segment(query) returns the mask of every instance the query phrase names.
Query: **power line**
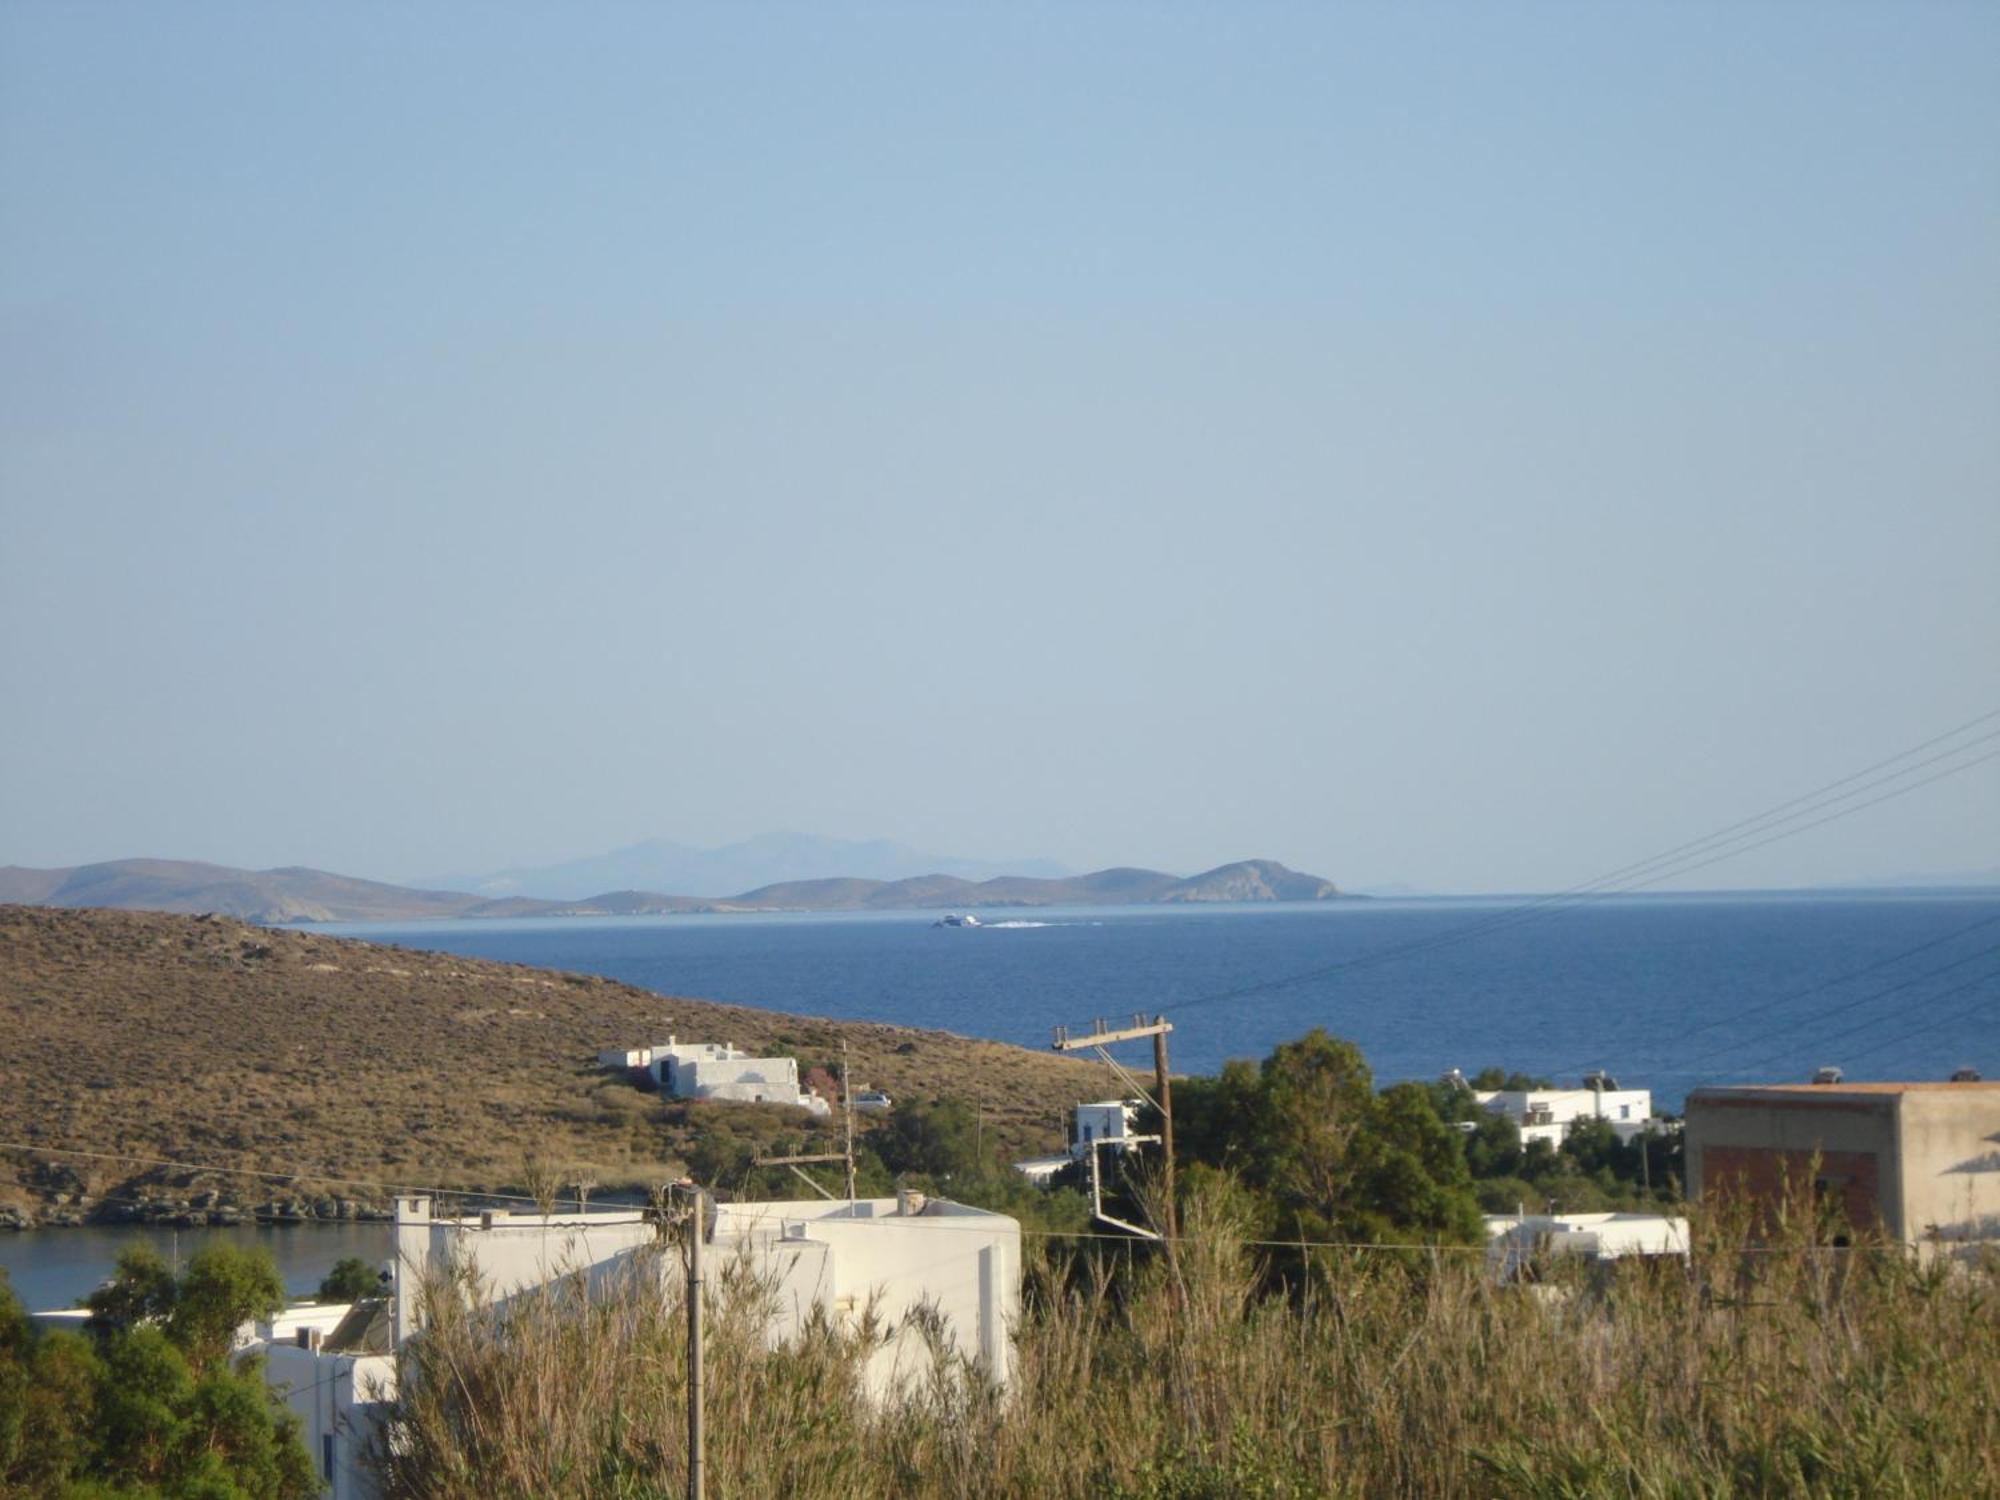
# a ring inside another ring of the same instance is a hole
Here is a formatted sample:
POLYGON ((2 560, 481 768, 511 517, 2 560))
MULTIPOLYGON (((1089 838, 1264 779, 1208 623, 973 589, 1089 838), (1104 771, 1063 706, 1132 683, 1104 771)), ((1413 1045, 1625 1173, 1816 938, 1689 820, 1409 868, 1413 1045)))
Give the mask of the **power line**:
MULTIPOLYGON (((2000 913, 1996 913, 1859 968, 1766 1002, 1733 1010, 1730 1015, 1688 1029, 1680 1035, 1683 1041, 1815 995, 1901 962, 1931 949, 1943 946, 1969 934, 2000 923, 2000 913)), ((1558 1074, 1593 1065, 1596 1058, 1558 1065, 1545 1071, 1558 1074)), ((1686 1067, 1712 1054, 1698 1054, 1686 1067)))
POLYGON ((1492 933, 1586 901, 1651 886, 1793 836, 1901 796, 2000 757, 2000 749, 1955 764, 1861 802, 1840 806, 1854 797, 2000 737, 1998 729, 1830 798, 1824 793, 1848 785, 2000 716, 1997 709, 1819 789, 1662 853, 1562 891, 1534 899, 1439 934, 1387 946, 1312 969, 1173 1002, 1177 1011, 1251 996, 1401 959, 1492 933), (1645 879, 1627 878, 1646 871, 1645 879))
MULTIPOLYGON (((1893 1016, 1874 1016, 1846 1030, 1815 1039, 1822 1050, 1845 1038, 1897 1018, 1893 1016)), ((1961 984, 1934 994, 1927 999, 1928 1004, 1977 988, 1983 984, 2000 979, 2000 970, 1994 970, 1961 984)), ((1783 1052, 1770 1054, 1743 1065, 1742 1069, 1760 1068, 1787 1055, 1783 1052)), ((1984 957, 1987 953, 1981 953, 1973 957, 1984 957)))
MULTIPOLYGON (((2000 952, 2000 945, 1992 945, 1889 986, 1866 993, 1830 1008, 1796 1018, 1772 1029, 1685 1057, 1676 1065, 1684 1070, 1795 1034, 1805 1025, 1818 1023, 1912 988, 2000 952)), ((1785 1054, 1772 1054, 1774 1059, 1785 1054)), ((1823 1042, 1831 1038, 1817 1038, 1823 1042)))
POLYGON ((1849 1054, 1849 1059, 1871 1056, 1911 1036, 1923 1034, 1971 1017, 1990 1005, 1997 996, 1988 996, 1967 1007, 1908 1030, 1898 1037, 1874 1044, 1849 1054))
POLYGON ((1648 879, 1602 889, 1584 886, 1525 903, 1441 934, 1375 950, 1338 963, 1189 1000, 1175 1002, 1177 1009, 1245 997, 1354 969, 1374 966, 1469 940, 1572 908, 1587 901, 1641 889, 1744 853, 1915 790, 1934 781, 2000 757, 2000 750, 1857 805, 1837 811, 1816 821, 1716 855, 1711 858, 1671 868, 1648 879))
POLYGON ((1757 814, 1651 857, 1613 871, 1575 890, 1605 883, 1713 844, 1764 831, 1755 825, 1774 826, 1818 809, 1801 807, 1807 803, 1828 806, 1999 737, 2000 730, 1991 731, 1927 759, 1899 769, 1839 796, 1822 801, 1826 794, 1875 773, 2000 716, 1999 708, 1884 760, 1757 814), (1798 807, 1801 811, 1783 818, 1776 815, 1798 807))

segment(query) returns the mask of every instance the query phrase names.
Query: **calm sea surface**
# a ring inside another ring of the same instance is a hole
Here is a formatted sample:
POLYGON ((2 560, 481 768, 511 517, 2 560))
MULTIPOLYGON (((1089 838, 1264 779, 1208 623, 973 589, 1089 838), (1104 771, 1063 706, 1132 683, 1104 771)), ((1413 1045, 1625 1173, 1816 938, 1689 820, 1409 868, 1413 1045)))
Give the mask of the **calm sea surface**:
MULTIPOLYGON (((751 915, 329 926, 324 931, 460 954, 600 974, 662 992, 832 1017, 889 1021, 1045 1047, 1053 1026, 1162 1010, 1170 1017, 1175 1071, 1209 1072, 1320 1025, 1359 1043, 1382 1083, 1492 1065, 1570 1080, 1599 1065, 1672 1111, 1696 1083, 1801 1080, 1820 1064, 1840 1064, 1850 1078, 1942 1078, 1963 1065, 2000 1078, 2000 891, 1619 898, 1560 908, 1501 901, 1361 901, 1321 906, 1163 907, 986 912, 982 929, 936 929, 933 914, 751 915)), ((31 1306, 59 1305, 96 1285, 119 1246, 143 1230, 59 1230, 0 1237, 0 1259, 31 1306)), ((384 1255, 388 1237, 380 1226, 213 1231, 270 1243, 295 1290, 309 1290, 339 1254, 384 1255)), ((581 1039, 590 1047, 654 1037, 581 1039)))
POLYGON ((831 1017, 888 1021, 1046 1047, 1053 1026, 1162 1010, 1172 1021, 1175 1071, 1209 1072, 1321 1025, 1360 1044, 1382 1082, 1496 1065, 1566 1079, 1599 1065, 1673 1109, 1695 1083, 1804 1078, 1818 1064, 1841 1064, 1851 1077, 1941 1078, 1963 1065, 2000 1077, 2000 890, 1956 893, 1669 896, 1536 908, 1517 901, 1385 901, 1208 908, 1161 907, 984 912, 982 929, 937 929, 934 914, 747 915, 334 926, 327 931, 453 953, 605 975, 661 992, 831 1017))

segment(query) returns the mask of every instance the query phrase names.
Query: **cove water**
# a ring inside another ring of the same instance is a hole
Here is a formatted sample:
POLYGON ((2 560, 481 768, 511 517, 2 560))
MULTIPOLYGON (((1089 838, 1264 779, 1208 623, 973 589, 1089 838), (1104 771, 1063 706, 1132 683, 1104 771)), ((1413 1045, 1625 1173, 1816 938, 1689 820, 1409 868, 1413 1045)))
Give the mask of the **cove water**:
POLYGON ((0 1265, 22 1305, 32 1311, 75 1307, 110 1275, 121 1252, 141 1244, 151 1247, 171 1268, 184 1268, 191 1257, 207 1246, 221 1244, 270 1252, 291 1296, 311 1296, 339 1259, 353 1256, 376 1268, 386 1265, 393 1254, 391 1226, 385 1222, 346 1222, 320 1224, 262 1225, 176 1229, 153 1226, 115 1225, 38 1229, 0 1235, 0 1265))

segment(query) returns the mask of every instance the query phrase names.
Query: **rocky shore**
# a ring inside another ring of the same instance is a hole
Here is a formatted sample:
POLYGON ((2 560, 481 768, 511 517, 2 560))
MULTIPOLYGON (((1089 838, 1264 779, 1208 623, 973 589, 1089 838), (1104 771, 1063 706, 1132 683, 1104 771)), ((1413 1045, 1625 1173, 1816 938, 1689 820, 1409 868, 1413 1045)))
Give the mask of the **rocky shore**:
POLYGON ((25 1174, 21 1185, 36 1194, 35 1201, 0 1205, 0 1231, 108 1225, 141 1225, 177 1228, 224 1227, 249 1223, 295 1224, 348 1221, 385 1221, 393 1219, 393 1203, 380 1198, 339 1196, 308 1190, 305 1185, 258 1199, 246 1199, 195 1174, 127 1185, 116 1196, 98 1196, 72 1167, 42 1162, 25 1174))
POLYGON ((346 1221, 387 1221, 393 1219, 393 1208, 382 1203, 342 1198, 278 1198, 247 1204, 216 1201, 217 1195, 205 1192, 191 1199, 165 1198, 135 1202, 93 1203, 87 1200, 54 1203, 41 1207, 0 1207, 0 1231, 111 1225, 141 1225, 178 1228, 223 1227, 251 1223, 288 1224, 346 1221))

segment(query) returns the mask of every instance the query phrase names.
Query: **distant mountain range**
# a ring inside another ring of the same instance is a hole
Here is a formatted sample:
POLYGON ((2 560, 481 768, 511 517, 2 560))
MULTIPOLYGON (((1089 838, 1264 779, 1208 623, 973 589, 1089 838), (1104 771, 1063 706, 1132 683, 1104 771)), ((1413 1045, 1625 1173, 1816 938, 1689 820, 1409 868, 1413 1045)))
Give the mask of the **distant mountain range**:
POLYGON ((188 913, 213 912, 262 923, 379 921, 536 916, 634 915, 715 912, 882 910, 1018 906, 1315 901, 1345 898, 1333 883, 1263 859, 1230 863, 1189 878, 1126 867, 1055 879, 1006 874, 977 881, 939 872, 892 880, 846 876, 778 882, 724 897, 661 894, 637 889, 609 891, 569 901, 405 887, 297 867, 252 871, 196 862, 138 859, 59 869, 0 868, 0 903, 66 907, 103 907, 188 913))
POLYGON ((702 849, 662 838, 643 841, 606 853, 543 866, 518 867, 486 873, 431 876, 413 882, 419 887, 494 897, 522 896, 573 901, 609 891, 655 891, 719 898, 776 884, 825 879, 860 879, 890 882, 931 875, 947 875, 974 882, 1007 875, 1051 879, 1071 874, 1065 867, 1043 859, 1014 862, 975 861, 928 853, 888 840, 855 841, 796 833, 770 833, 715 849, 702 849))

